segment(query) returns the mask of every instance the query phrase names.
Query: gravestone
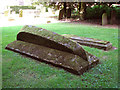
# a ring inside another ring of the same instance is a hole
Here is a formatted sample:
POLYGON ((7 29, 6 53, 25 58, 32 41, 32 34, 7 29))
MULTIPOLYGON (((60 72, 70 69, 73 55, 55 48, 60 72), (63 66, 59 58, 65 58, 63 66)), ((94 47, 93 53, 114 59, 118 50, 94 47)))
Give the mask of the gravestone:
POLYGON ((9 14, 9 10, 5 10, 7 11, 4 11, 4 16, 8 16, 9 14))
POLYGON ((9 21, 13 21, 16 20, 12 17, 9 17, 8 20, 9 21))
POLYGON ((47 23, 51 23, 51 21, 47 21, 47 23))
POLYGON ((110 41, 105 41, 97 39, 91 38, 82 37, 70 34, 64 34, 62 35, 70 39, 75 41, 81 45, 83 45, 96 48, 101 49, 107 51, 111 49, 112 49, 112 43, 108 42, 110 41))
POLYGON ((19 17, 23 17, 23 10, 21 8, 19 11, 19 17))
POLYGON ((40 10, 35 10, 34 13, 34 17, 40 17, 40 10))
POLYGON ((40 11, 42 12, 40 13, 45 13, 46 11, 46 7, 41 7, 40 11))
POLYGON ((27 25, 23 27, 17 35, 17 40, 11 43, 6 46, 6 49, 14 51, 28 56, 36 59, 40 61, 48 62, 48 63, 59 66, 65 68, 66 68, 77 73, 77 74, 81 74, 88 69, 93 65, 98 63, 99 61, 99 59, 86 51, 77 43, 65 37, 54 32, 52 32, 42 28, 39 28, 35 26, 33 26, 27 25))
POLYGON ((108 23, 107 17, 107 13, 103 13, 102 18, 102 25, 107 25, 108 23))

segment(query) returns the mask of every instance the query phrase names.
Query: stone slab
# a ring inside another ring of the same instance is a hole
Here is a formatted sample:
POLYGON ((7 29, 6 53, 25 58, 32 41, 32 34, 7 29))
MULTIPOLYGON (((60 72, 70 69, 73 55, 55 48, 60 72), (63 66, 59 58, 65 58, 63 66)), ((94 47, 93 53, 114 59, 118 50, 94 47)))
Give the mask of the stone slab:
POLYGON ((102 18, 102 25, 107 25, 108 23, 107 17, 107 13, 103 13, 102 18))
POLYGON ((52 64, 57 65, 61 67, 69 69, 69 71, 74 72, 78 74, 81 74, 94 65, 96 65, 99 61, 99 59, 93 55, 89 53, 82 48, 80 44, 75 41, 65 37, 65 36, 60 35, 54 32, 49 31, 35 26, 33 26, 27 25, 23 27, 17 35, 17 40, 13 42, 12 42, 6 46, 6 49, 11 50, 18 53, 23 54, 36 59, 40 61, 44 61, 49 63, 52 64))
POLYGON ((44 46, 47 47, 55 49, 62 51, 71 53, 77 55, 81 57, 85 60, 87 61, 87 56, 84 49, 80 46, 81 45, 63 36, 51 31, 49 31, 45 29, 34 26, 27 25, 23 27, 20 31, 17 36, 17 40, 18 40, 31 43, 44 46))
POLYGON ((26 42, 20 41, 15 41, 7 45, 6 49, 14 51, 19 53, 24 54, 31 57, 38 59, 36 60, 41 60, 52 63, 53 64, 61 66, 64 68, 70 69, 72 71, 76 72, 77 74, 81 74, 87 70, 93 63, 98 63, 99 61, 100 60, 96 57, 86 52, 88 54, 89 60, 90 61, 87 61, 77 55, 72 54, 67 52, 60 51, 55 49, 50 48, 39 45, 34 44, 26 42))
POLYGON ((108 42, 110 41, 105 41, 97 39, 91 38, 82 37, 74 35, 68 34, 64 34, 62 35, 70 39, 75 41, 80 44, 83 45, 96 48, 106 50, 107 51, 111 49, 112 47, 112 43, 108 42))

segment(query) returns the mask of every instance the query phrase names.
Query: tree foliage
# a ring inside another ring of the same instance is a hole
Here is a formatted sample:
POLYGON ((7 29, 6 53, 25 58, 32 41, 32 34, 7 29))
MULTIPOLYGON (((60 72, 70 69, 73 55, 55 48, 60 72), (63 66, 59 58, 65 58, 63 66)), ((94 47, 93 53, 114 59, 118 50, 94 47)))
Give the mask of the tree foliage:
MULTIPOLYGON (((64 16, 66 19, 66 15, 68 11, 67 11, 70 7, 70 10, 69 10, 71 14, 77 15, 83 18, 86 18, 86 15, 88 19, 90 17, 90 15, 94 17, 96 17, 97 14, 97 18, 100 18, 102 14, 103 10, 107 10, 105 11, 107 12, 109 16, 107 17, 110 17, 110 11, 115 8, 112 7, 112 4, 116 4, 117 3, 115 2, 83 2, 85 3, 81 2, 40 2, 39 0, 35 2, 34 1, 33 5, 37 4, 35 5, 39 5, 41 4, 47 8, 51 8, 55 10, 60 10, 64 9, 64 14, 65 12, 64 16), (83 12, 83 14, 80 13, 83 12), (86 12, 87 9, 87 14, 86 12), (93 14, 95 15, 92 15, 93 14)), ((120 3, 120 2, 116 2, 119 3, 120 3)))

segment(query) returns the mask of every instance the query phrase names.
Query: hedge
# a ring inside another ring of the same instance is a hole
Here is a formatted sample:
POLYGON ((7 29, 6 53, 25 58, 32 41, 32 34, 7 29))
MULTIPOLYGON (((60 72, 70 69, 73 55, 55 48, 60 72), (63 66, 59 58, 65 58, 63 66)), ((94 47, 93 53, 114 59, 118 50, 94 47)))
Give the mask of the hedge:
POLYGON ((13 10, 11 11, 15 11, 16 14, 18 14, 20 9, 36 9, 36 7, 32 6, 11 6, 9 7, 13 10))
POLYGON ((111 15, 111 11, 114 9, 116 12, 116 18, 119 19, 120 19, 120 7, 112 7, 112 8, 107 6, 99 5, 101 6, 96 5, 93 7, 87 7, 86 12, 86 18, 89 19, 101 19, 102 17, 103 11, 105 10, 108 16, 108 19, 110 19, 111 15))

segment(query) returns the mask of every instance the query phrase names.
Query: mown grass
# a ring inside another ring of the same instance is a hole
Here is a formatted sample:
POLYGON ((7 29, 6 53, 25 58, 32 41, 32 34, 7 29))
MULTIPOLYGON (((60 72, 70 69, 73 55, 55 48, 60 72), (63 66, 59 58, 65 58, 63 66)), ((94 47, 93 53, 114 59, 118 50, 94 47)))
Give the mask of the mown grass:
MULTIPOLYGON (((2 82, 3 88, 49 88, 98 88, 117 88, 118 82, 118 49, 106 52, 102 50, 91 48, 84 46, 83 47, 85 50, 96 56, 100 59, 100 64, 99 64, 82 75, 78 76, 72 74, 62 69, 57 68, 44 63, 39 62, 35 60, 21 56, 20 54, 9 51, 4 49, 6 45, 15 40, 16 40, 16 36, 19 31, 22 27, 23 26, 12 26, 10 27, 3 27, 2 30, 2 76, 3 80, 2 82)), ((59 23, 57 24, 48 24, 36 25, 38 26, 55 32, 61 34, 73 34, 86 37, 93 38, 110 41, 113 45, 113 46, 118 48, 118 29, 105 28, 90 26, 77 24, 59 23)))
MULTIPOLYGON (((1 50, 2 46, 2 30, 0 30, 0 89, 2 89, 2 48, 1 50)), ((0 29, 1 29, 1 28, 0 27, 0 29)))

